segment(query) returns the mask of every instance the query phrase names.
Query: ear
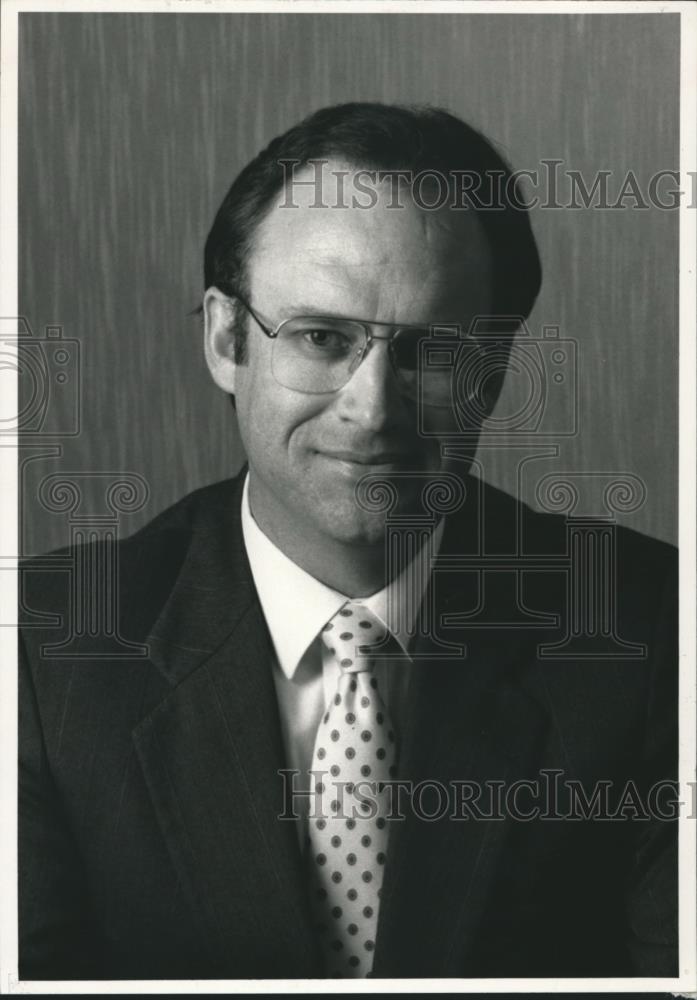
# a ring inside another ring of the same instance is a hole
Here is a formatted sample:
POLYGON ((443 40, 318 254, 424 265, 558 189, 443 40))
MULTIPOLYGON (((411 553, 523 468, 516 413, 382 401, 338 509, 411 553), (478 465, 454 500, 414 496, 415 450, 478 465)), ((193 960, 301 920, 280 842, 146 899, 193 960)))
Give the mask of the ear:
POLYGON ((203 301, 204 323, 204 353, 209 370, 216 384, 227 393, 234 394, 235 388, 236 369, 234 341, 234 323, 235 319, 234 300, 220 291, 217 287, 211 286, 206 290, 203 301))

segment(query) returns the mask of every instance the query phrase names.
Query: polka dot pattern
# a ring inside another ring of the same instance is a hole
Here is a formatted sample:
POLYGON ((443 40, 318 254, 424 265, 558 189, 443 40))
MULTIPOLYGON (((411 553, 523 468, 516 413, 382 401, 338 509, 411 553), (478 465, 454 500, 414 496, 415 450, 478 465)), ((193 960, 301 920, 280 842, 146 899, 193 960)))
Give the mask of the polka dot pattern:
POLYGON ((382 879, 387 861, 388 829, 385 819, 391 800, 383 785, 396 771, 396 747, 391 722, 372 671, 371 651, 384 642, 388 631, 368 607, 349 601, 321 631, 322 640, 341 669, 338 687, 318 728, 313 759, 316 792, 309 825, 308 863, 314 888, 312 896, 317 924, 327 928, 319 936, 325 956, 327 977, 350 978, 370 976, 373 963, 382 879))

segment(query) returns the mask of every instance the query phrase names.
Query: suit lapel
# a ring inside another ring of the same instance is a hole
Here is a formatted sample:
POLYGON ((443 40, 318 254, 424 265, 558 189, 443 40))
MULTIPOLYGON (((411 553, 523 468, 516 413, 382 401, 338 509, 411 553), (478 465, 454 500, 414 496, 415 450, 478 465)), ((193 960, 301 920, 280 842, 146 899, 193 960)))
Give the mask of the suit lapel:
MULTIPOLYGON (((529 631, 499 629, 489 633, 473 630, 447 631, 448 639, 465 645, 465 657, 455 661, 416 660, 403 729, 398 776, 416 786, 423 781, 422 813, 436 815, 441 799, 434 782, 450 794, 447 811, 440 819, 421 819, 405 798, 405 820, 392 822, 381 905, 373 975, 377 977, 402 976, 465 976, 484 907, 490 903, 499 855, 507 835, 508 824, 492 817, 488 797, 493 782, 508 783, 519 776, 533 774, 547 731, 547 718, 535 699, 527 693, 524 678, 540 636, 529 631), (458 794, 477 804, 454 807, 458 794)), ((457 573, 444 594, 435 596, 439 614, 454 613, 473 606, 467 580, 457 573)), ((430 640, 423 639, 418 651, 427 655, 430 640)))
MULTIPOLYGON (((134 730, 133 739, 161 830, 204 940, 208 941, 210 974, 221 978, 312 977, 323 974, 306 897, 305 881, 294 821, 277 819, 283 807, 279 771, 285 765, 279 716, 271 671, 271 646, 244 549, 239 514, 242 478, 226 492, 222 490, 196 514, 186 555, 173 588, 149 636, 150 657, 171 686, 168 694, 134 730)), ((457 662, 417 660, 402 730, 400 776, 413 782, 470 782, 472 788, 531 772, 547 725, 541 709, 520 683, 521 668, 534 654, 536 637, 513 630, 489 634, 469 630, 447 636, 466 645, 466 658, 457 662)), ((377 938, 373 976, 466 975, 475 930, 492 891, 493 880, 507 825, 495 819, 422 820, 407 808, 405 821, 392 824, 377 938)), ((440 615, 472 606, 460 573, 436 601, 440 615)), ((429 812, 435 800, 425 790, 422 805, 429 812)), ((428 653, 427 639, 419 651, 428 653)))
POLYGON ((177 581, 149 637, 150 657, 172 686, 167 696, 134 730, 133 739, 162 833, 209 950, 212 975, 235 977, 317 975, 317 954, 307 906, 295 821, 277 819, 283 808, 279 770, 285 766, 278 711, 271 672, 272 650, 244 551, 239 515, 241 478, 235 488, 197 514, 188 551, 177 581))

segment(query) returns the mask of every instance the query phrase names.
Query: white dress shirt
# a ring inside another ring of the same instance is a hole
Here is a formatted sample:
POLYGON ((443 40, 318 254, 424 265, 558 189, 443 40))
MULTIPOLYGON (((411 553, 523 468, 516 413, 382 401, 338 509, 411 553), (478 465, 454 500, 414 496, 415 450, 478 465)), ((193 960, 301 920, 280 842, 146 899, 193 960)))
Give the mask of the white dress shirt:
MULTIPOLYGON (((278 702, 287 767, 299 771, 293 781, 297 790, 309 789, 315 737, 320 720, 337 688, 340 674, 339 666, 319 637, 321 630, 349 598, 319 581, 287 557, 259 528, 250 510, 247 475, 242 496, 242 526, 244 542, 256 588, 276 655, 276 662, 271 666, 278 702)), ((358 601, 371 609, 393 634, 404 652, 404 659, 378 659, 374 669, 380 691, 398 736, 411 671, 410 640, 430 574, 427 546, 423 546, 411 564, 383 589, 358 601)), ((300 816, 298 831, 302 843, 305 831, 306 796, 298 796, 295 810, 300 816)), ((442 519, 434 529, 432 555, 438 554, 444 523, 442 519)), ((279 778, 279 812, 282 803, 279 778)))

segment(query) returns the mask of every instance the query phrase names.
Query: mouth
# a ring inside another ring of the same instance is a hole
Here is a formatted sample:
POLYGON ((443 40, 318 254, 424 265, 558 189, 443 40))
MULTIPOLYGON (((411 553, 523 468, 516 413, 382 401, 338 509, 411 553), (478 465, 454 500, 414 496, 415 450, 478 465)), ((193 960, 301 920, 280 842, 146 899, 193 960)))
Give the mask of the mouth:
POLYGON ((323 457, 342 465, 348 469, 355 472, 387 471, 405 468, 409 463, 410 456, 403 452, 379 452, 371 453, 348 450, 327 450, 318 452, 323 457))

